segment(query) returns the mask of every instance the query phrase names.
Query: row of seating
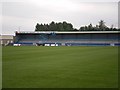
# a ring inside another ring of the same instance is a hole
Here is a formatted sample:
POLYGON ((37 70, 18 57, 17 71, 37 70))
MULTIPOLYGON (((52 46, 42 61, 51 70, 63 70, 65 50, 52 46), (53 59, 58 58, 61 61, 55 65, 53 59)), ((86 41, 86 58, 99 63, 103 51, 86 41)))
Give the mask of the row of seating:
POLYGON ((43 40, 54 39, 58 39, 56 40, 61 39, 99 39, 97 40, 102 39, 117 39, 115 40, 119 39, 120 41, 120 36, 119 38, 118 34, 87 34, 73 35, 50 35, 44 34, 46 35, 42 34, 39 34, 41 35, 21 35, 17 37, 20 39, 26 39, 24 40, 28 39, 32 39, 37 40, 35 39, 43 40))
POLYGON ((41 34, 39 35, 23 35, 17 36, 17 39, 15 43, 27 44, 42 43, 61 43, 69 45, 71 42, 72 44, 70 45, 74 45, 75 43, 75 46, 77 42, 79 44, 77 45, 84 44, 82 45, 87 44, 91 44, 89 45, 93 44, 97 45, 98 44, 106 44, 110 43, 108 44, 116 43, 118 44, 120 40, 120 37, 118 37, 118 34, 89 34, 73 35, 48 35, 41 34))

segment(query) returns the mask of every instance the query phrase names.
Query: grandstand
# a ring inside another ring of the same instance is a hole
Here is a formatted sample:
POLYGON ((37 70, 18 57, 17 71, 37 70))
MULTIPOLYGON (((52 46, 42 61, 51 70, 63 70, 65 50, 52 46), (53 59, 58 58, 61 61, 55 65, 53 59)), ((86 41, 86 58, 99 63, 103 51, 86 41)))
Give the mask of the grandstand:
POLYGON ((80 32, 82 31, 74 32, 68 32, 52 31, 44 31, 30 32, 18 31, 20 32, 16 32, 15 41, 14 43, 16 44, 25 45, 35 45, 39 46, 37 45, 48 46, 118 46, 120 45, 119 40, 120 42, 120 36, 119 38, 120 34, 119 31, 88 31, 80 32))
POLYGON ((14 36, 12 35, 0 35, 0 45, 5 46, 9 45, 13 45, 14 40, 14 36))

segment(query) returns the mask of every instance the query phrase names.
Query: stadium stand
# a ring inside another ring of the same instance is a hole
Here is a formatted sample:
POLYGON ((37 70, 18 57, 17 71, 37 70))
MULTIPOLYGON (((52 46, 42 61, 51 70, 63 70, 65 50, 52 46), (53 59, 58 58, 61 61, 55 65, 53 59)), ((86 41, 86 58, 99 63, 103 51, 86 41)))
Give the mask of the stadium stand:
POLYGON ((120 46, 119 40, 120 42, 120 36, 119 38, 120 34, 119 31, 96 31, 92 32, 94 31, 89 32, 91 31, 83 32, 63 32, 53 31, 55 32, 51 31, 47 31, 45 32, 42 31, 38 32, 16 32, 15 40, 15 44, 28 45, 35 45, 52 46, 62 46, 60 45, 65 46, 120 46))
POLYGON ((13 45, 14 40, 14 36, 12 35, 0 35, 0 45, 4 46, 13 45))

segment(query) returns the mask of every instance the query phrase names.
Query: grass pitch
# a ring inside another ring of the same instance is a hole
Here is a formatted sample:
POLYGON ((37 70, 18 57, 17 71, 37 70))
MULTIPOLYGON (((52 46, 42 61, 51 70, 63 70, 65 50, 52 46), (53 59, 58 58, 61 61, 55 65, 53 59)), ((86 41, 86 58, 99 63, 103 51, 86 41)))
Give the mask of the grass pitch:
POLYGON ((3 47, 3 88, 117 88, 118 86, 118 47, 38 47, 30 46, 26 47, 22 46, 23 47, 3 47))

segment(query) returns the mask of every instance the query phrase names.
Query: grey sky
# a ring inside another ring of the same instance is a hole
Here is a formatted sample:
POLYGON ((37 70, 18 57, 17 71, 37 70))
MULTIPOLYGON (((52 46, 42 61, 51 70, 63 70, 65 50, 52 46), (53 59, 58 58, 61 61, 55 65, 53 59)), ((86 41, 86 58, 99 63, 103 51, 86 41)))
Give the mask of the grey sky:
POLYGON ((117 27, 118 25, 118 5, 117 0, 109 0, 111 2, 96 2, 99 0, 94 0, 87 2, 89 0, 84 0, 84 2, 80 0, 29 0, 29 2, 15 2, 15 0, 12 1, 14 2, 7 2, 4 0, 4 2, 0 3, 0 8, 2 8, 2 21, 0 18, 0 23, 2 23, 2 34, 14 34, 14 31, 18 30, 19 26, 21 31, 34 31, 36 23, 50 23, 51 21, 60 22, 66 21, 72 23, 74 27, 75 28, 79 29, 79 27, 83 25, 87 25, 90 23, 92 23, 94 25, 98 24, 98 21, 102 19, 103 20, 106 22, 106 25, 111 26, 113 23, 114 27, 117 27), (116 1, 117 2, 112 2, 112 1, 116 1))

